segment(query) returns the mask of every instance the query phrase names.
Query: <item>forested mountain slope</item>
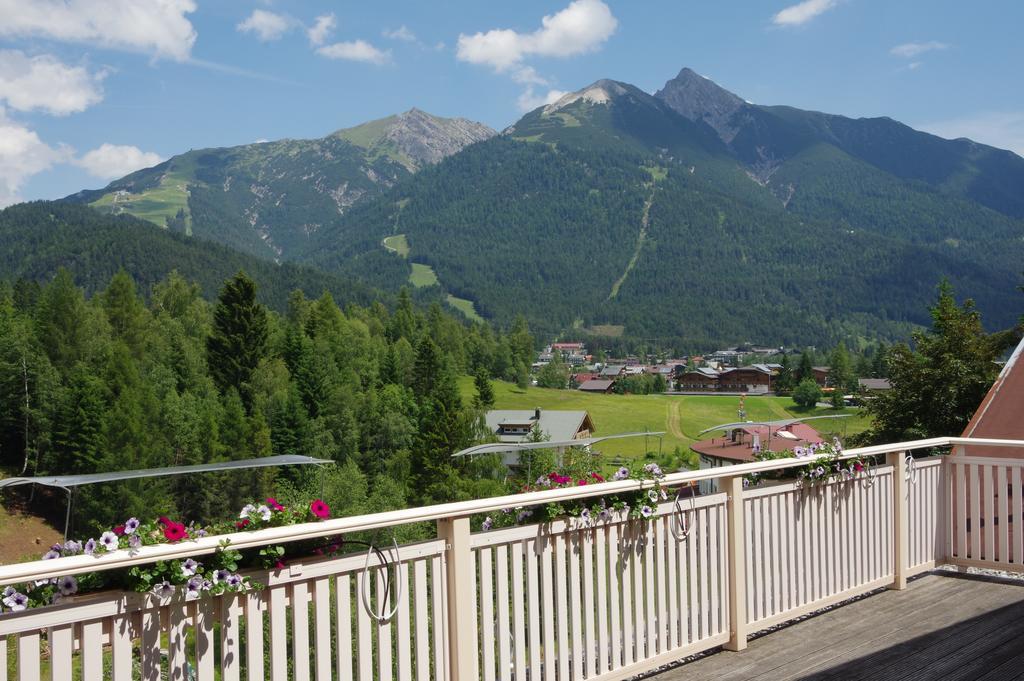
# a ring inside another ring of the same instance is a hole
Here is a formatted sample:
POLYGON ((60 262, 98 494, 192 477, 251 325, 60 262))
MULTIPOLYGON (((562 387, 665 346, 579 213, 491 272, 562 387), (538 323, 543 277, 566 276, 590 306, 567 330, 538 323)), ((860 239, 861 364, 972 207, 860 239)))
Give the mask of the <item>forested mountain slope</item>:
POLYGON ((534 327, 553 332, 573 326, 619 325, 633 337, 684 340, 695 344, 763 338, 782 343, 827 344, 856 334, 904 335, 911 324, 927 323, 926 310, 938 281, 946 276, 962 294, 974 297, 993 328, 1012 324, 1020 310, 1015 287, 1024 257, 1024 222, 920 178, 900 177, 833 144, 819 141, 798 147, 764 179, 756 163, 747 163, 707 120, 691 120, 663 101, 624 83, 600 81, 526 115, 500 138, 477 144, 405 181, 380 198, 357 207, 314 238, 302 256, 327 269, 343 267, 354 256, 379 251, 380 240, 390 234, 405 233, 412 261, 431 264, 450 291, 474 301, 480 313, 500 321, 522 311, 534 327))

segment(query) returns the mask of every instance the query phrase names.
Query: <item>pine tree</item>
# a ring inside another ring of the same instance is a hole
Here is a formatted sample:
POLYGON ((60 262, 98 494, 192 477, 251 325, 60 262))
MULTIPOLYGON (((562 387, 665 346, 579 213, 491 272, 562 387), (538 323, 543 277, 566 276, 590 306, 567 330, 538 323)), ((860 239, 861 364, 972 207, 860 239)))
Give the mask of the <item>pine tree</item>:
POLYGON ((136 356, 141 352, 147 312, 136 292, 135 282, 125 270, 121 269, 114 276, 101 297, 102 305, 115 339, 122 340, 136 356))
POLYGON ((805 349, 801 354, 800 362, 794 376, 794 383, 797 385, 808 378, 814 379, 813 366, 813 360, 810 351, 805 349))
POLYGON ((486 411, 493 408, 495 401, 495 396, 493 387, 485 369, 481 367, 477 372, 474 378, 474 383, 477 394, 476 401, 479 408, 486 411))
POLYGON ((212 378, 222 393, 232 387, 238 391, 247 409, 252 409, 252 395, 249 382, 259 362, 267 353, 268 332, 266 311, 255 299, 256 284, 241 271, 224 284, 214 314, 214 328, 207 342, 207 360, 212 378))

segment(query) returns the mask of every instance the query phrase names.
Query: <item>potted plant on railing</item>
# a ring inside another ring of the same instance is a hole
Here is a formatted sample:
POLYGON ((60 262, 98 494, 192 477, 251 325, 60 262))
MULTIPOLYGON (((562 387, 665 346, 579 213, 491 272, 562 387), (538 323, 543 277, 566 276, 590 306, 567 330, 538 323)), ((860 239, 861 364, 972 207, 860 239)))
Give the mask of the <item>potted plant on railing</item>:
POLYGON ((790 458, 804 459, 807 463, 801 467, 761 473, 752 473, 746 476, 746 484, 758 484, 770 480, 794 480, 802 487, 808 487, 840 481, 869 480, 873 478, 871 457, 858 456, 843 458, 844 452, 842 445, 838 438, 834 438, 832 442, 821 442, 804 447, 800 446, 781 451, 762 450, 755 444, 753 457, 758 461, 767 461, 790 458))

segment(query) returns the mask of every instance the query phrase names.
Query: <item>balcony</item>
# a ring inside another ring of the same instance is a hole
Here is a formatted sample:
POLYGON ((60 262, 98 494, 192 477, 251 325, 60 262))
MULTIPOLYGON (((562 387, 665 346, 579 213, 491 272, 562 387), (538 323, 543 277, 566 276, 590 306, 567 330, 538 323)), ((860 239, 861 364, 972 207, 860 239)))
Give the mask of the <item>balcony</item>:
MULTIPOLYGON (((795 677, 850 678, 860 658, 877 661, 875 677, 908 670, 915 640, 922 651, 974 640, 972 631, 998 632, 1002 622, 1019 622, 1024 594, 1019 587, 928 573, 942 565, 1022 571, 1024 533, 1010 531, 1024 518, 1023 459, 966 457, 965 445, 1024 449, 1024 441, 939 438, 847 451, 847 456, 879 456, 871 477, 804 487, 794 483, 744 488, 744 475, 799 467, 806 461, 786 459, 668 475, 661 484, 671 487, 716 479, 720 493, 660 505, 652 520, 613 519, 588 525, 571 520, 471 533, 470 517, 510 506, 527 506, 636 490, 642 482, 625 481, 406 510, 228 535, 232 546, 241 549, 429 521, 437 522, 437 539, 388 549, 398 587, 385 599, 386 565, 364 554, 316 559, 253 575, 263 590, 186 601, 182 597, 113 592, 82 596, 51 607, 0 615, 0 681, 83 678, 263 681, 434 679, 539 680, 625 679, 719 648, 728 649, 664 672, 663 681, 708 678, 779 678, 771 664, 795 677), (952 454, 908 461, 906 453, 949 447, 952 454), (769 634, 754 635, 832 607, 829 612, 769 634), (914 619, 914 610, 932 612, 936 617, 914 619)), ((224 536, 115 552, 96 558, 84 555, 0 567, 0 585, 213 553, 224 536)), ((1019 651, 995 648, 1003 665, 1019 651)))

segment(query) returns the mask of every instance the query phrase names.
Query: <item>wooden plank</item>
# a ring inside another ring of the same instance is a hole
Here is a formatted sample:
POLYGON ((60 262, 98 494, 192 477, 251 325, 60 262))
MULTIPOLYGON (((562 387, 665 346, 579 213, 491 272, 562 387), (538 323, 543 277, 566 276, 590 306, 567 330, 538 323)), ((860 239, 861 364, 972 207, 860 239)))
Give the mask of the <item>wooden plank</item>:
POLYGON ((486 681, 495 681, 495 646, 493 570, 492 563, 492 550, 487 547, 482 547, 476 551, 479 570, 478 578, 481 625, 480 632, 480 647, 482 651, 482 678, 486 681))
MULTIPOLYGON (((593 677, 600 673, 597 668, 598 648, 598 640, 595 629, 595 595, 594 560, 593 556, 596 532, 592 529, 587 529, 580 534, 580 549, 582 556, 583 616, 585 665, 577 662, 582 674, 585 670, 587 676, 593 677)), ((605 603, 601 600, 600 607, 605 608, 605 603)))
POLYGON ((996 468, 997 476, 997 487, 996 485, 998 508, 997 518, 998 540, 996 551, 996 558, 999 562, 1007 564, 1011 563, 1009 552, 1009 528, 1008 501, 1007 497, 1008 491, 1007 467, 1001 466, 996 468))
MULTIPOLYGON (((261 606, 263 593, 259 592, 250 592, 245 596, 246 638, 246 668, 248 681, 264 681, 264 624, 261 606)), ((159 644, 159 630, 157 630, 156 641, 158 656, 159 644)), ((159 675, 153 680, 158 681, 159 675)), ((146 633, 144 624, 144 639, 146 633)))
POLYGON ((40 677, 40 635, 37 631, 20 633, 17 637, 17 669, 18 681, 39 681, 40 677))
POLYGON ((540 606, 541 596, 540 585, 538 548, 536 538, 525 541, 524 550, 526 557, 527 591, 529 624, 527 628, 529 636, 529 679, 540 679, 541 671, 542 639, 540 606))
POLYGON ((697 560, 698 553, 697 546, 702 539, 700 512, 696 510, 693 514, 694 527, 686 543, 687 547, 688 592, 689 612, 689 643, 696 643, 700 637, 699 631, 700 615, 700 594, 699 583, 700 567, 697 560))
MULTIPOLYGON (((49 630, 48 639, 50 650, 50 657, 51 677, 52 681, 69 681, 72 677, 72 656, 74 645, 74 626, 69 624, 60 626, 49 630)), ((0 656, 0 666, 6 675, 7 665, 6 653, 0 656)), ((6 648, 6 637, 2 643, 6 648)))
POLYGON ((633 591, 632 597, 633 609, 633 623, 634 661, 640 661, 647 657, 647 645, 644 599, 645 593, 644 589, 646 532, 646 521, 638 520, 631 523, 631 529, 633 540, 631 560, 633 565, 632 577, 633 591))
POLYGON ((330 578, 318 578, 313 583, 314 625, 314 652, 316 681, 331 681, 332 671, 332 657, 331 642, 332 636, 330 596, 330 578))
POLYGON ((658 652, 665 652, 674 646, 674 642, 670 642, 670 632, 668 606, 668 585, 666 579, 666 564, 669 551, 668 544, 672 539, 667 530, 668 517, 660 517, 652 522, 655 540, 655 558, 657 613, 656 629, 658 633, 658 652))
POLYGON ((993 476, 996 466, 982 466, 982 498, 984 510, 984 539, 983 558, 989 562, 996 562, 995 530, 993 476))
POLYGON ((431 609, 433 625, 434 679, 446 679, 449 666, 447 636, 447 625, 448 615, 445 607, 446 593, 445 595, 446 583, 444 561, 441 556, 433 556, 431 560, 431 609))
POLYGON ((571 668, 572 678, 576 681, 582 681, 584 677, 585 658, 594 653, 584 650, 583 643, 583 609, 581 586, 582 570, 583 534, 589 534, 588 530, 579 530, 568 535, 567 555, 569 586, 568 590, 570 614, 571 668))
POLYGON ((655 571, 655 548, 654 520, 642 521, 643 533, 643 562, 644 570, 643 593, 645 605, 644 612, 644 623, 645 657, 654 657, 657 653, 658 636, 657 625, 655 571))
POLYGON ((1013 529, 1013 561, 1018 569, 1024 564, 1024 496, 1022 496, 1022 476, 1024 476, 1024 469, 1016 468, 1012 474, 1013 486, 1011 504, 1012 522, 1009 526, 1013 529))
POLYGON ((598 611, 597 615, 598 627, 598 660, 597 673, 602 674, 608 671, 618 655, 618 626, 617 622, 618 606, 616 571, 614 557, 609 558, 609 547, 616 547, 615 526, 598 528, 595 533, 597 596, 598 611))
POLYGON ((410 612, 410 603, 415 595, 410 591, 409 578, 409 562, 400 562, 394 567, 395 577, 399 589, 396 593, 399 600, 395 605, 398 609, 395 622, 397 666, 396 665, 397 678, 401 681, 412 678, 412 638, 410 612))
POLYGON ((335 577, 335 606, 336 668, 339 681, 352 681, 353 677, 352 620, 352 613, 351 606, 352 600, 350 575, 344 574, 335 577))
POLYGON ((981 548, 982 537, 981 498, 983 492, 981 478, 981 467, 977 465, 969 465, 970 477, 968 482, 970 501, 970 518, 971 552, 969 557, 974 560, 984 560, 981 548))
POLYGON ((619 581, 621 587, 622 603, 622 665, 631 665, 634 661, 635 647, 633 597, 633 590, 632 585, 635 560, 635 552, 632 547, 633 535, 633 523, 627 522, 622 524, 621 529, 619 560, 621 567, 619 581))
POLYGON ((554 591, 554 545, 554 538, 549 536, 537 542, 540 553, 541 614, 543 646, 543 672, 545 681, 554 681, 557 672, 555 622, 556 617, 554 591))
POLYGON ((372 622, 364 604, 364 595, 370 588, 369 580, 373 579, 372 574, 361 571, 357 573, 355 586, 356 636, 357 675, 358 681, 374 681, 374 667, 372 635, 372 622))
POLYGON ((428 613, 429 597, 427 585, 427 560, 418 560, 413 563, 414 592, 412 592, 414 605, 415 649, 416 678, 421 681, 429 681, 430 677, 430 622, 428 613))
MULTIPOLYGON (((383 681, 390 681, 393 677, 393 652, 392 619, 383 619, 394 607, 394 596, 387 588, 388 580, 392 578, 392 570, 386 567, 381 567, 374 570, 374 576, 376 583, 376 591, 373 603, 376 625, 378 680, 383 681)), ((478 630, 474 628, 474 637, 478 630)))
POLYGON ((513 636, 511 628, 509 602, 509 592, 508 545, 501 545, 496 548, 496 574, 497 626, 495 635, 497 640, 498 656, 498 672, 497 676, 500 681, 511 681, 512 673, 511 636, 513 636))
POLYGON ((669 529, 676 523, 674 530, 679 534, 678 518, 674 515, 666 518, 666 529, 665 540, 667 545, 666 550, 667 615, 668 621, 668 645, 666 650, 674 649, 681 646, 679 621, 680 617, 679 600, 679 571, 678 560, 679 550, 678 546, 679 542, 669 529))
POLYGON ((214 642, 216 634, 215 629, 221 598, 202 597, 195 603, 195 624, 193 629, 195 642, 195 668, 197 681, 214 681, 216 662, 216 652, 214 642))
MULTIPOLYGON (((187 630, 192 621, 189 604, 175 603, 169 607, 168 646, 168 678, 172 681, 185 681, 188 677, 186 667, 188 660, 186 652, 187 630)), ((91 625, 86 623, 83 627, 82 643, 83 653, 83 674, 86 679, 98 678, 102 668, 102 653, 97 654, 88 652, 100 646, 101 629, 93 627, 91 636, 86 630, 91 625), (92 664, 86 660, 87 656, 93 659, 92 664)), ((284 681, 284 676, 280 676, 281 681, 284 681)))
POLYGON ((709 523, 707 547, 708 553, 709 609, 710 610, 709 635, 716 635, 722 631, 720 624, 721 586, 720 578, 721 574, 720 561, 725 551, 720 551, 718 546, 719 534, 718 518, 720 509, 716 507, 708 508, 709 523))
POLYGON ((512 638, 515 679, 522 679, 526 677, 526 653, 527 641, 524 584, 526 577, 524 573, 524 552, 528 542, 523 541, 510 545, 511 557, 512 623, 512 638))
MULTIPOLYGON (((225 594, 220 600, 220 665, 221 681, 239 681, 241 677, 241 658, 242 648, 240 638, 241 627, 240 622, 243 611, 242 603, 244 596, 237 594, 225 594)), ((129 642, 129 659, 130 657, 130 640, 129 642)))
POLYGON ((966 522, 966 466, 962 463, 956 463, 952 469, 954 473, 956 512, 956 519, 955 526, 956 536, 955 555, 961 558, 969 558, 969 551, 967 547, 966 522))
POLYGON ((765 562, 763 552, 764 513, 762 496, 751 500, 751 543, 749 549, 750 560, 748 564, 750 568, 750 575, 748 580, 749 602, 748 619, 752 622, 762 619, 765 615, 764 603, 765 589, 765 562))
MULTIPOLYGON (((554 564, 555 608, 557 624, 556 634, 557 640, 557 663, 558 679, 567 680, 569 671, 569 660, 570 654, 568 624, 567 563, 567 550, 568 534, 563 533, 554 537, 554 564)), ((549 651, 545 650, 546 665, 557 666, 550 662, 549 651)))

